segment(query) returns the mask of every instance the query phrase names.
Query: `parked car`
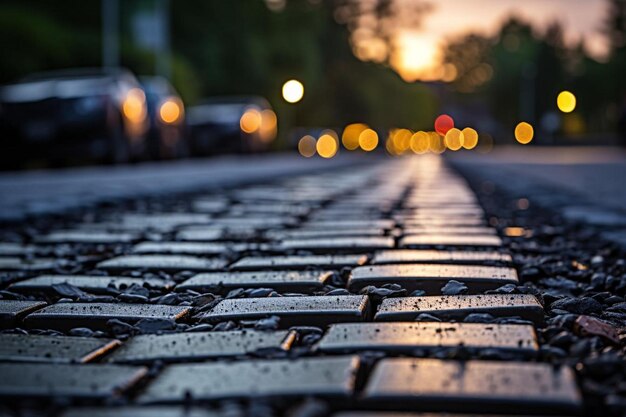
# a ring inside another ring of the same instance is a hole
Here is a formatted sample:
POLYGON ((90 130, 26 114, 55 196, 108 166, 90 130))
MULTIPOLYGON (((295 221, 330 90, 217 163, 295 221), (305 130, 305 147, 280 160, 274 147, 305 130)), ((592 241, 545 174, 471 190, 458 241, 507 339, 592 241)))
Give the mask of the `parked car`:
POLYGON ((148 114, 150 125, 147 137, 147 150, 151 159, 158 159, 184 157, 189 153, 185 133, 185 109, 181 97, 171 84, 164 77, 140 77, 140 81, 146 94, 148 114))
POLYGON ((9 145, 2 154, 3 165, 24 161, 31 158, 45 158, 49 160, 84 159, 121 163, 143 154, 145 136, 148 126, 146 95, 132 72, 122 69, 83 68, 79 69, 68 69, 30 75, 13 84, 0 88, 0 134, 9 145))
POLYGON ((197 105, 189 108, 187 114, 187 121, 190 133, 192 153, 196 155, 204 155, 219 152, 250 152, 267 150, 276 136, 277 128, 277 117, 268 101, 261 97, 217 97, 208 99, 197 105))

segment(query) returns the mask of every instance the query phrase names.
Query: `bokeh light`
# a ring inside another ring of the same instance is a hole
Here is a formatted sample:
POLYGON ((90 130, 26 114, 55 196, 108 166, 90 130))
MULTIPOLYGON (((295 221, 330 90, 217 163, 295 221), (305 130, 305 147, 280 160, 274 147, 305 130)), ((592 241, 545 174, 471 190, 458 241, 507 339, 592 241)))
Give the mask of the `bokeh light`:
POLYGON ((574 94, 568 91, 563 91, 557 95, 557 105, 560 111, 564 113, 569 113, 573 111, 576 107, 576 98, 574 94))
POLYGON ((134 123, 140 122, 144 120, 147 114, 146 101, 145 93, 141 89, 137 88, 131 88, 127 94, 122 106, 122 110, 125 117, 130 121, 134 123))
POLYGON ((470 150, 475 148, 478 143, 479 136, 476 130, 470 127, 467 127, 462 130, 463 138, 463 145, 462 143, 463 148, 470 150))
POLYGON ((272 141, 276 138, 277 132, 277 117, 274 111, 270 109, 266 109, 261 112, 261 123, 260 132, 261 140, 267 143, 272 141))
POLYGON ((283 85, 282 90, 283 97, 287 102, 292 103, 296 103, 300 101, 303 97, 304 93, 304 87, 302 83, 294 79, 288 81, 283 85))
POLYGON ((356 150, 359 146, 359 136, 365 129, 369 129, 367 125, 362 123, 354 123, 346 126, 343 132, 342 137, 342 143, 345 148, 349 150, 356 150))
POLYGON ((262 122, 262 116, 260 111, 255 108, 248 108, 240 118, 240 127, 243 132, 248 133, 253 133, 260 129, 262 122))
POLYGON ((373 151, 378 145, 379 140, 378 135, 374 130, 370 129, 366 129, 360 133, 358 141, 360 148, 366 152, 373 151))
POLYGON ((463 133, 458 128, 452 128, 447 131, 444 138, 446 147, 453 151, 457 151, 462 148, 464 141, 463 133))
POLYGON ((410 147, 413 152, 417 154, 422 154, 426 153, 429 149, 429 135, 425 132, 419 131, 412 135, 410 142, 410 147))
POLYGON ((338 150, 338 143, 337 139, 330 134, 322 134, 317 141, 316 146, 317 153, 324 158, 330 158, 334 157, 338 150))
POLYGON ((301 155, 308 158, 313 157, 316 153, 316 141, 314 137, 309 135, 305 135, 299 140, 298 145, 298 150, 301 155))
POLYGON ((390 132, 391 138, 393 142, 393 146, 398 154, 401 154, 409 150, 410 146, 410 141, 412 136, 412 132, 407 129, 395 129, 390 132))
POLYGON ((429 150, 434 153, 439 154, 445 152, 446 148, 444 141, 442 136, 436 132, 432 131, 428 132, 429 138, 429 150))
POLYGON ((162 121, 167 124, 174 124, 180 122, 182 119, 183 111, 184 111, 182 103, 179 99, 175 98, 169 98, 162 103, 159 109, 159 116, 162 121))
POLYGON ((532 140, 534 135, 534 131, 533 126, 526 122, 520 122, 515 129, 515 137, 518 142, 522 144, 529 144, 532 140))
POLYGON ((448 131, 454 127, 454 121, 452 117, 446 114, 442 114, 436 118, 434 126, 437 133, 443 136, 445 136, 448 131))

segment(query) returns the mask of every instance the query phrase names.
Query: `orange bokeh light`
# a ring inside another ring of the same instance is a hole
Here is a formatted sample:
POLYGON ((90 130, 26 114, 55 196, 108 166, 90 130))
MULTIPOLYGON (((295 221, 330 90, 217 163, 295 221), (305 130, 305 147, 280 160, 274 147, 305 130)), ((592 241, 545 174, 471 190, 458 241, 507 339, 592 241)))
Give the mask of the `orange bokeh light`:
POLYGON ((446 114, 442 114, 436 118, 434 126, 435 126, 435 131, 441 135, 444 136, 450 129, 454 128, 454 121, 452 117, 446 114))

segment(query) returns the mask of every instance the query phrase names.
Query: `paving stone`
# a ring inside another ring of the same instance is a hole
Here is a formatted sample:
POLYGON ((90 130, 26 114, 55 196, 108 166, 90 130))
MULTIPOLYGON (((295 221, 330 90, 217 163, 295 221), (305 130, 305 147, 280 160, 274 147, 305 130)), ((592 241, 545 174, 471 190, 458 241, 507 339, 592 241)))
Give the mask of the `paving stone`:
POLYGON ((16 398, 25 397, 55 397, 101 399, 110 398, 132 387, 147 374, 147 368, 141 367, 102 364, 18 364, 0 363, 0 397, 16 398))
POLYGON ((183 402, 189 397, 199 401, 232 398, 277 397, 281 398, 307 396, 344 398, 352 395, 354 389, 356 373, 359 367, 359 358, 352 356, 309 358, 289 360, 263 360, 227 363, 188 364, 172 365, 166 368, 147 388, 144 394, 137 399, 141 403, 170 403, 183 402))
POLYGON ((502 246, 502 241, 498 236, 490 235, 452 235, 437 234, 433 235, 411 235, 405 236, 400 240, 399 247, 420 247, 427 246, 431 247, 436 246, 464 246, 487 247, 497 247, 502 246))
POLYGON ((229 208, 229 201, 218 197, 208 197, 204 198, 199 198, 195 200, 192 204, 193 210, 197 212, 204 213, 214 214, 222 212, 229 208))
POLYGON ((226 217, 216 218, 212 220, 211 224, 217 226, 224 227, 253 228, 263 230, 271 228, 296 224, 297 220, 291 217, 280 215, 275 217, 271 217, 267 215, 256 217, 247 216, 241 217, 226 217))
POLYGON ((243 244, 223 243, 178 242, 144 242, 136 245, 132 248, 132 253, 143 254, 184 254, 206 256, 219 255, 227 253, 231 251, 243 251, 247 249, 247 245, 243 244))
POLYGON ((254 272, 226 272, 206 273, 198 274, 178 285, 176 290, 182 290, 191 289, 197 291, 211 290, 220 287, 227 289, 232 288, 271 288, 281 291, 307 292, 323 287, 332 274, 331 272, 313 271, 258 271, 254 272))
POLYGON ((461 216, 432 215, 428 216, 416 216, 404 219, 401 223, 406 227, 425 225, 433 226, 440 225, 445 226, 445 225, 453 227, 456 226, 481 226, 485 225, 485 221, 483 217, 473 216, 461 216))
POLYGON ((210 224, 212 218, 210 215, 201 213, 171 213, 149 214, 127 214, 122 216, 119 222, 120 226, 127 229, 136 230, 154 229, 160 231, 170 231, 184 225, 201 224, 210 224))
POLYGON ((31 301, 9 300, 0 300, 0 327, 8 327, 16 325, 17 320, 29 313, 38 309, 45 307, 48 303, 41 301, 31 301))
POLYGON ((579 412, 581 400, 577 387, 574 374, 570 368, 538 363, 476 361, 461 362, 448 360, 426 359, 395 358, 379 361, 368 381, 363 396, 364 401, 380 407, 431 409, 435 408, 439 411, 490 412, 499 412, 532 413, 537 412, 560 413, 579 412))
POLYGON ((15 334, 0 334, 0 362, 38 362, 61 363, 84 363, 91 362, 105 355, 120 345, 119 341, 88 337, 54 336, 15 334))
POLYGON ((80 243, 89 244, 130 243, 138 239, 138 235, 131 233, 123 233, 87 231, 77 230, 67 230, 65 231, 57 231, 49 234, 36 237, 35 240, 41 243, 80 243))
POLYGON ((60 417, 159 417, 226 417, 232 415, 217 411, 213 411, 200 408, 191 408, 187 406, 182 407, 172 406, 131 406, 113 407, 109 406, 100 408, 94 407, 88 407, 72 408, 62 413, 60 417))
POLYGON ((390 219, 385 219, 371 220, 365 219, 367 220, 352 220, 320 221, 306 223, 301 227, 307 228, 330 229, 348 229, 361 228, 384 229, 392 229, 395 225, 395 221, 390 219))
POLYGON ((281 256, 245 257, 239 260, 230 266, 230 269, 236 270, 291 269, 302 269, 311 268, 322 269, 327 268, 336 269, 340 269, 344 267, 353 267, 365 264, 367 261, 367 255, 305 255, 303 256, 281 256))
POLYGON ((538 348, 535 332, 533 327, 529 325, 510 325, 470 323, 413 322, 411 323, 344 323, 331 325, 323 338, 317 346, 318 350, 325 353, 340 353, 381 350, 386 352, 403 353, 409 354, 417 349, 424 348, 452 348, 460 346, 471 349, 479 349, 486 348, 530 354, 534 353, 538 348))
POLYGON ((419 314, 426 313, 445 320, 461 320, 471 313, 488 313, 495 317, 519 316, 524 319, 539 323, 543 322, 544 312, 542 306, 533 295, 521 294, 491 294, 489 295, 427 296, 423 297, 388 298, 384 299, 375 317, 375 321, 413 321, 419 314))
POLYGON ((267 331, 239 330, 237 331, 209 332, 192 332, 157 335, 141 335, 133 337, 126 342, 110 356, 110 361, 120 363, 149 363, 156 360, 171 362, 197 361, 212 358, 241 356, 265 350, 288 351, 296 338, 295 332, 285 331, 267 331))
POLYGON ((0 257, 0 270, 14 270, 37 271, 53 270, 57 265, 57 260, 52 258, 38 258, 24 259, 12 256, 10 257, 0 257))
POLYGON ((405 236, 414 235, 496 235, 497 231, 495 228, 479 226, 464 226, 442 225, 444 226, 432 225, 434 226, 403 227, 403 233, 405 236))
POLYGON ((417 289, 425 290, 429 294, 440 294, 443 286, 450 280, 455 280, 466 284, 470 291, 475 293, 490 289, 495 289, 506 284, 518 284, 519 282, 516 271, 512 268, 502 267, 467 265, 412 264, 398 264, 396 265, 385 265, 363 266, 353 269, 349 277, 348 287, 353 290, 358 290, 369 285, 381 286, 388 283, 398 284, 410 291, 417 289))
POLYGON ((390 237, 339 237, 337 238, 322 238, 300 239, 286 239, 280 242, 279 248, 285 250, 299 250, 322 251, 336 250, 341 251, 350 251, 355 250, 359 251, 368 250, 387 249, 395 247, 394 239, 390 237))
POLYGON ((68 283, 84 291, 95 294, 105 294, 110 293, 110 289, 122 290, 134 284, 163 291, 168 290, 174 287, 175 282, 157 278, 139 278, 108 276, 80 275, 43 275, 15 283, 9 286, 9 290, 19 292, 25 292, 29 293, 34 292, 55 293, 53 285, 68 283))
POLYGON ((229 211, 228 215, 248 215, 261 214, 276 215, 278 214, 292 216, 304 216, 311 212, 311 206, 279 203, 270 204, 266 203, 264 204, 243 204, 232 206, 229 211))
POLYGON ((145 304, 80 303, 58 303, 36 311, 28 315, 24 320, 24 324, 30 328, 68 330, 77 327, 85 327, 100 330, 106 328, 106 322, 111 319, 117 319, 125 322, 132 323, 145 318, 167 319, 178 320, 188 315, 192 308, 185 306, 155 305, 145 304))
POLYGON ((499 263, 508 264, 512 263, 511 255, 497 252, 467 251, 416 250, 399 249, 397 250, 390 250, 380 251, 375 254, 372 260, 372 264, 393 264, 412 263, 455 264, 484 264, 499 263))
POLYGON ((19 243, 4 242, 0 242, 0 256, 19 256, 28 255, 35 252, 36 248, 31 245, 27 245, 19 243))
POLYGON ((317 239, 324 238, 347 237, 370 236, 381 236, 385 235, 385 229, 367 228, 328 229, 306 229, 288 229, 280 231, 269 231, 264 234, 268 238, 277 240, 288 239, 307 239, 312 238, 317 239))
POLYGON ((188 270, 207 271, 220 269, 226 266, 227 262, 222 259, 208 259, 190 256, 178 255, 128 255, 121 256, 98 263, 97 268, 112 270, 145 269, 155 270, 178 271, 188 270))
POLYGON ((227 299, 223 300, 210 311, 203 315, 202 319, 210 322, 232 320, 242 320, 257 319, 274 315, 281 318, 280 326, 297 325, 314 325, 319 326, 339 322, 346 322, 363 321, 367 316, 369 307, 367 296, 345 295, 347 296, 315 296, 227 299))
POLYGON ((178 240, 189 241, 209 241, 222 240, 226 235, 225 231, 221 228, 214 227, 204 227, 195 229, 184 229, 179 231, 176 236, 178 240))

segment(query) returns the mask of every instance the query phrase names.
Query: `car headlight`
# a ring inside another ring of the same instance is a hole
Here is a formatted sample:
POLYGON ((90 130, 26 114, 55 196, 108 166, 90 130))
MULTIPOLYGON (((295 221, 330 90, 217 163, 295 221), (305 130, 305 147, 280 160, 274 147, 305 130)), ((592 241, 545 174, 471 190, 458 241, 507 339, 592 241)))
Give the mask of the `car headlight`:
POLYGON ((128 92, 122 105, 122 110, 125 117, 131 122, 135 123, 142 122, 146 118, 147 112, 145 92, 138 88, 131 88, 128 92))
POLYGON ((184 114, 184 108, 183 104, 181 100, 175 97, 170 97, 161 103, 159 107, 159 117, 162 122, 166 124, 179 124, 183 120, 184 114))

